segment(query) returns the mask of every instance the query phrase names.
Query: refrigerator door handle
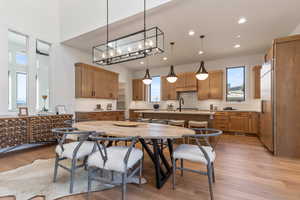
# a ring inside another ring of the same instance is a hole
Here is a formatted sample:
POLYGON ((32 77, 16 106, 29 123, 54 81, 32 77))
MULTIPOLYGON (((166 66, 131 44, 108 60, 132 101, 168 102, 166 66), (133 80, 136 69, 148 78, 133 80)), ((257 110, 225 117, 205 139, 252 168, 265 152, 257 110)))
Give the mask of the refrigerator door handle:
POLYGON ((263 115, 264 111, 264 100, 262 100, 261 103, 261 112, 263 115))

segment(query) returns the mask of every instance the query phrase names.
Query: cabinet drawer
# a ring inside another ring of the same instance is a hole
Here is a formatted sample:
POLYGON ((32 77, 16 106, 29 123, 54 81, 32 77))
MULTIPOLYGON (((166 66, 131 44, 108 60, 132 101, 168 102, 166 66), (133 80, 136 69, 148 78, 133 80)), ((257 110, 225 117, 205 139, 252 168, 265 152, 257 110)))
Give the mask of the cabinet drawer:
POLYGON ((229 115, 230 116, 245 117, 250 117, 250 113, 246 112, 230 112, 229 115))

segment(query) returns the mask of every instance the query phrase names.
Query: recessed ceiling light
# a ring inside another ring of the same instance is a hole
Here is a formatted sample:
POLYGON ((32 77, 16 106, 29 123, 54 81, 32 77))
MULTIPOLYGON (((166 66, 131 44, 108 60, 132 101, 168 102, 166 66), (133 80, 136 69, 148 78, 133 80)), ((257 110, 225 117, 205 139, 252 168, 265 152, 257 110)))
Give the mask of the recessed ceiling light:
POLYGON ((241 35, 238 35, 235 37, 240 38, 241 38, 241 35))
POLYGON ((145 63, 142 61, 139 63, 142 65, 145 63))
POLYGON ((240 44, 236 44, 235 46, 234 44, 234 48, 240 48, 241 47, 240 44))
POLYGON ((164 57, 163 60, 165 61, 169 58, 166 57, 164 57))
POLYGON ((197 53, 200 55, 204 54, 204 51, 201 50, 197 53))
POLYGON ((191 36, 195 35, 195 31, 194 30, 190 30, 188 33, 190 37, 191 36))
POLYGON ((247 19, 245 17, 241 17, 238 21, 238 24, 243 24, 247 22, 247 19))

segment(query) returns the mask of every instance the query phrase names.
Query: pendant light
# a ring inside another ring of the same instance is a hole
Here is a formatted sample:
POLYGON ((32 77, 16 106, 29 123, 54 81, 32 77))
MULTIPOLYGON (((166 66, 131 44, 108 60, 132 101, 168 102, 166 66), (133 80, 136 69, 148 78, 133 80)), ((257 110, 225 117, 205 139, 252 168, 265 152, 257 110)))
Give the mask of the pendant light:
MULTIPOLYGON (((168 75, 167 76, 167 81, 170 83, 174 83, 176 82, 178 78, 174 71, 174 67, 172 64, 170 67, 170 71, 168 75)), ((173 42, 170 43, 171 47, 171 54, 173 57, 173 47, 175 43, 173 42)))
MULTIPOLYGON (((204 66, 204 61, 201 61, 200 66, 197 72, 196 73, 196 78, 199 80, 203 80, 207 79, 209 75, 204 66)), ((203 39, 206 37, 203 35, 200 36, 201 42, 201 51, 200 49, 199 54, 203 54, 204 53, 203 44, 203 39)))
POLYGON ((146 59, 146 61, 147 67, 145 75, 143 79, 143 83, 146 85, 150 85, 152 83, 152 79, 150 75, 148 67, 149 67, 148 64, 148 59, 146 59))
POLYGON ((209 75, 204 66, 204 61, 201 61, 200 66, 196 74, 196 78, 199 80, 203 80, 207 79, 209 75))

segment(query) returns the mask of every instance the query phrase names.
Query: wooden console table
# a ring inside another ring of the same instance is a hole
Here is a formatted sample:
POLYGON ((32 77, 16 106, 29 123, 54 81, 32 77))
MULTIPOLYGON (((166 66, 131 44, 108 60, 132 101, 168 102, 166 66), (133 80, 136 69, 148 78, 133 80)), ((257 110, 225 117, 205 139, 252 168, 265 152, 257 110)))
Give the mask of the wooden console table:
POLYGON ((65 127, 69 126, 64 123, 64 121, 72 119, 73 115, 49 115, 45 116, 32 116, 24 117, 4 116, 0 116, 0 149, 9 148, 13 148, 25 144, 30 144, 46 142, 51 142, 55 141, 55 138, 51 131, 52 128, 65 127))

